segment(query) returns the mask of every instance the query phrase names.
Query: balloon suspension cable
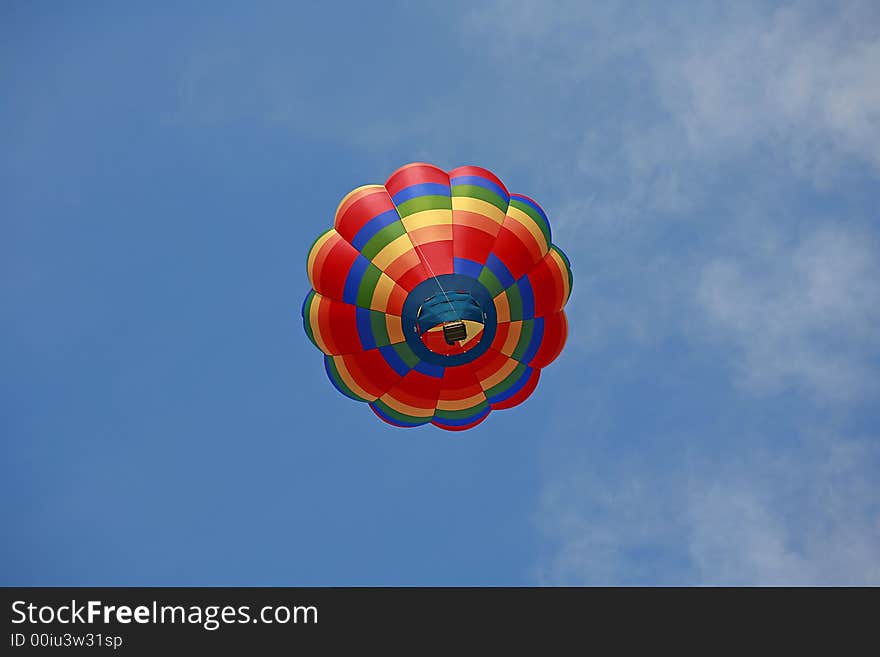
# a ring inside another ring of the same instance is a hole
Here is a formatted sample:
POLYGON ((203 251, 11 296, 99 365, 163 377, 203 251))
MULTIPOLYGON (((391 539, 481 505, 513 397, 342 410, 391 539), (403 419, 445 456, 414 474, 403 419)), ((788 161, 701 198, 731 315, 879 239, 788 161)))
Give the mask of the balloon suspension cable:
POLYGON ((455 314, 457 321, 462 321, 450 300, 447 293, 440 282, 429 261, 424 255, 419 246, 414 243, 413 245, 417 251, 422 261, 428 268, 431 274, 445 298, 449 306, 455 314))

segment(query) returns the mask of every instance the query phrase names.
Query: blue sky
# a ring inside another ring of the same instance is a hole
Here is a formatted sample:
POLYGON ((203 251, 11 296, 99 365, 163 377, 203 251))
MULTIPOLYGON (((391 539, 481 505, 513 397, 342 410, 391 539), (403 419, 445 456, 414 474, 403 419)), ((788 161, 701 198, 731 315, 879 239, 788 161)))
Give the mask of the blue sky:
POLYGON ((40 585, 249 585, 880 584, 880 192, 880 14, 875 3, 626 4, 569 2, 399 3, 178 3, 6 3, 0 10, 0 228, 0 427, 2 431, 0 583, 40 585), (510 189, 541 201, 574 271, 569 344, 528 402, 458 436, 432 429, 394 430, 334 391, 300 324, 307 250, 345 193, 419 159, 447 168, 471 163, 494 170, 510 189))

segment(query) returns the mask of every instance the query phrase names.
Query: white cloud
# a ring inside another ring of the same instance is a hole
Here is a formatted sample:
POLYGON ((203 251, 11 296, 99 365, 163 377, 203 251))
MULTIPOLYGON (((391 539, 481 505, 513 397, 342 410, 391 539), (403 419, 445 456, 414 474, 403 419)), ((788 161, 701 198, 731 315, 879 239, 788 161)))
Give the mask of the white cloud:
POLYGON ((581 120, 573 119, 574 137, 583 139, 584 161, 596 150, 596 137, 606 135, 623 155, 618 160, 634 173, 649 173, 658 162, 717 158, 725 150, 730 157, 759 144, 798 154, 788 161, 797 169, 808 172, 832 153, 880 166, 880 13, 875 2, 850 2, 829 8, 804 3, 774 8, 741 4, 730 8, 656 7, 652 5, 617 7, 562 1, 554 2, 498 2, 465 15, 465 34, 491 38, 486 45, 506 70, 514 71, 525 87, 552 88, 572 102, 582 102, 581 120), (657 117, 645 122, 643 110, 666 110, 658 133, 657 117), (622 124, 628 128, 621 131, 606 128, 622 124))
POLYGON ((766 17, 753 14, 723 22, 716 29, 694 32, 680 55, 661 62, 656 67, 665 101, 686 130, 689 146, 697 153, 722 147, 738 152, 762 144, 787 152, 794 171, 811 175, 819 183, 848 157, 880 169, 880 33, 880 23, 876 9, 867 4, 849 4, 829 17, 800 5, 779 8, 766 17))
MULTIPOLYGON (((517 144, 540 163, 531 174, 549 210, 557 242, 571 255, 575 272, 570 347, 588 349, 591 366, 629 367, 634 379, 666 375, 643 360, 667 338, 687 343, 686 350, 718 366, 708 385, 745 413, 786 416, 792 409, 777 401, 785 396, 797 410, 819 409, 838 420, 818 434, 807 429, 808 421, 794 416, 779 424, 729 417, 709 436, 681 421, 680 432, 663 443, 680 461, 667 463, 638 452, 643 445, 613 421, 581 424, 548 432, 547 465, 537 519, 546 546, 535 576, 543 584, 699 583, 704 584, 880 584, 880 455, 875 438, 848 429, 878 395, 880 339, 880 255, 869 201, 880 170, 880 14, 877 3, 702 6, 632 5, 612 7, 562 0, 555 2, 492 3, 463 17, 464 42, 495 58, 498 75, 548 102, 509 106, 516 123, 550 125, 517 144), (739 388, 732 392, 724 386, 731 371, 739 388), (561 444, 559 436, 578 436, 578 445, 561 444)), ((575 385, 566 404, 589 405, 596 388, 575 385)))
POLYGON ((698 287, 698 302, 707 315, 712 338, 728 340, 736 350, 733 358, 739 382, 752 392, 759 394, 774 393, 792 386, 802 388, 821 400, 850 400, 868 397, 877 393, 876 360, 880 353, 880 253, 871 236, 828 225, 817 229, 792 245, 777 241, 737 259, 717 258, 704 268, 698 287))
POLYGON ((722 475, 720 480, 690 486, 688 502, 690 528, 689 551, 702 584, 814 585, 880 585, 880 510, 876 493, 878 453, 875 441, 847 441, 835 437, 815 448, 815 452, 786 457, 763 454, 746 468, 722 475))
POLYGON ((548 549, 534 576, 543 585, 619 585, 642 584, 735 585, 880 585, 880 500, 876 494, 880 453, 875 439, 849 440, 833 435, 801 435, 802 444, 792 451, 744 450, 736 459, 686 458, 679 472, 664 472, 647 461, 627 456, 617 465, 562 467, 554 484, 547 486, 538 512, 548 549))

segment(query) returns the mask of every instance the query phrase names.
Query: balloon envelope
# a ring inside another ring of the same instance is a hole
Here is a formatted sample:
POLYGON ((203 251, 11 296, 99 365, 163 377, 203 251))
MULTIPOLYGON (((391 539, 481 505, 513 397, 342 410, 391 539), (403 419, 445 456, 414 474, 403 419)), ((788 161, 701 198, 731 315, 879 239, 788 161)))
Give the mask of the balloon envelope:
POLYGON ((383 185, 367 185, 351 191, 338 206, 333 227, 317 239, 308 254, 307 269, 311 287, 302 307, 305 332, 323 354, 326 372, 334 386, 344 395, 369 404, 377 416, 395 426, 412 427, 430 423, 447 430, 465 430, 482 422, 493 409, 511 408, 525 400, 536 387, 541 371, 561 353, 568 332, 564 308, 571 291, 572 277, 568 259, 552 242, 549 220, 539 205, 527 196, 509 193, 501 181, 488 170, 467 165, 447 172, 427 163, 413 163, 396 170, 383 185))

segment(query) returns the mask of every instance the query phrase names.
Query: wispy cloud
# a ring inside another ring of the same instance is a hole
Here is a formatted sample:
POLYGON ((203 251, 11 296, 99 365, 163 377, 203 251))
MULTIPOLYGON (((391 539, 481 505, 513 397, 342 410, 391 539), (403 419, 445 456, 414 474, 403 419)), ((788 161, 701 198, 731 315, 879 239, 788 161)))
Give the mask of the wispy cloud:
POLYGON ((664 100, 685 129, 689 147, 699 154, 722 147, 735 152, 748 151, 760 144, 785 152, 784 160, 797 172, 811 175, 819 185, 848 158, 880 168, 880 67, 880 15, 874 3, 844 3, 832 16, 808 5, 783 6, 769 13, 746 12, 726 17, 710 29, 692 31, 677 55, 657 64, 664 100))
MULTIPOLYGON (((548 130, 530 137, 529 147, 543 165, 534 174, 550 208, 559 243, 571 253, 576 275, 570 343, 601 378, 609 368, 629 367, 634 379, 664 376, 646 363, 666 341, 680 341, 699 363, 713 363, 712 373, 678 372, 678 376, 701 376, 729 398, 730 415, 702 425, 686 421, 656 438, 666 451, 642 453, 629 425, 606 421, 602 410, 581 411, 581 423, 555 424, 548 436, 544 489, 536 520, 547 542, 535 576, 542 583, 842 584, 880 582, 877 435, 852 428, 877 395, 880 309, 880 254, 868 191, 880 174, 880 16, 875 3, 844 3, 831 10, 818 4, 709 6, 593 6, 559 0, 553 3, 495 3, 468 14, 463 30, 468 40, 480 36, 500 75, 515 75, 523 88, 549 97, 545 106, 514 105, 510 111, 520 123, 554 117, 548 130), (832 417, 821 431, 814 429, 819 407, 832 417)), ((597 387, 575 383, 559 405, 588 407, 597 387)), ((609 395, 631 394, 619 381, 609 395)), ((708 413, 695 398, 692 414, 708 413)))
POLYGON ((809 443, 795 455, 760 454, 744 468, 722 473, 718 479, 690 484, 688 495, 688 547, 698 581, 705 584, 818 585, 880 585, 880 517, 876 492, 880 459, 876 435, 862 440, 848 440, 833 435, 819 437, 815 444, 809 443))
POLYGON ((871 234, 859 234, 842 227, 827 224, 793 243, 777 242, 756 247, 752 253, 738 259, 716 258, 703 269, 697 292, 699 302, 706 314, 713 339, 727 340, 734 348, 734 360, 739 381, 749 390, 757 394, 773 393, 798 385, 822 400, 863 399, 877 394, 876 366, 880 351, 880 251, 871 234))
MULTIPOLYGON (((789 449, 755 449, 754 441, 744 440, 742 454, 731 460, 685 453, 679 468, 659 469, 647 459, 629 456, 616 463, 604 459, 593 465, 587 460, 555 470, 553 481, 547 484, 538 512, 538 524, 545 533, 547 550, 534 575, 543 584, 627 585, 642 584, 731 585, 880 585, 880 501, 876 495, 880 454, 875 435, 848 440, 833 432, 813 432, 789 444, 789 449)), ((745 438, 722 430, 717 438, 733 440, 745 438)))

